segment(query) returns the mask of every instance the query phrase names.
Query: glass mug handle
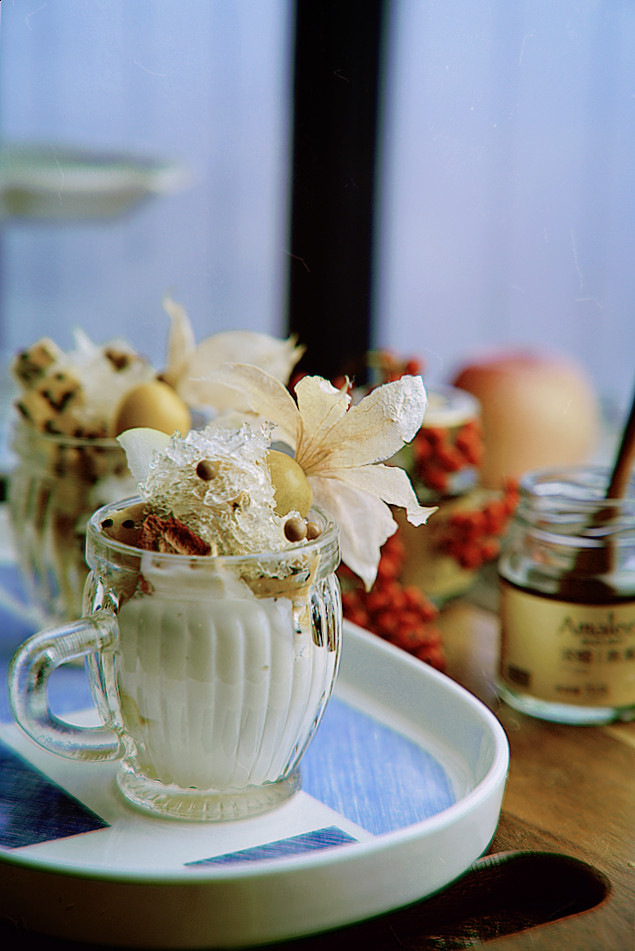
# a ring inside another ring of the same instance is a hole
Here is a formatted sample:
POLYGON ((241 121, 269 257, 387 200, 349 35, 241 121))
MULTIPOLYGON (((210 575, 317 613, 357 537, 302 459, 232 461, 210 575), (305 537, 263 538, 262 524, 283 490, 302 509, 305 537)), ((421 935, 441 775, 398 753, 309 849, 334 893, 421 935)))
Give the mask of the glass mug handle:
POLYGON ((93 652, 99 652, 113 645, 118 635, 117 620, 109 611, 99 611, 75 622, 39 632, 26 641, 16 652, 11 662, 8 682, 10 703, 15 720, 34 741, 47 750, 71 758, 96 762, 115 759, 122 755, 123 746, 116 734, 105 726, 85 727, 77 726, 57 717, 50 709, 48 697, 48 680, 57 667, 93 652))

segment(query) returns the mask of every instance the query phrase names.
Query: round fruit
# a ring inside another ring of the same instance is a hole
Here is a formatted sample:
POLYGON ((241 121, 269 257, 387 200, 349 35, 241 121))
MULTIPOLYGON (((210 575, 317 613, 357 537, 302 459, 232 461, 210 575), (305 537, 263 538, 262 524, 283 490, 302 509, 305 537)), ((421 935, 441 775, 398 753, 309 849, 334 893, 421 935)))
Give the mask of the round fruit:
POLYGON ((184 435, 191 429, 191 419, 188 407, 172 387, 162 381, 154 380, 135 387, 124 397, 116 412, 114 426, 115 436, 127 430, 140 427, 155 429, 170 435, 176 431, 184 435))
POLYGON ((528 471, 547 466, 569 465, 587 461, 595 449, 599 432, 600 408, 594 388, 583 369, 569 357, 549 352, 537 353, 525 350, 498 350, 467 362, 452 380, 454 385, 471 393, 480 402, 484 441, 484 453, 480 467, 481 481, 487 487, 498 488, 510 479, 515 480, 528 471))
POLYGON ((292 456, 276 450, 269 450, 267 454, 267 463, 269 467, 274 488, 276 504, 275 512, 279 515, 285 515, 292 511, 297 511, 303 518, 307 515, 311 507, 313 499, 312 489, 302 468, 292 456))

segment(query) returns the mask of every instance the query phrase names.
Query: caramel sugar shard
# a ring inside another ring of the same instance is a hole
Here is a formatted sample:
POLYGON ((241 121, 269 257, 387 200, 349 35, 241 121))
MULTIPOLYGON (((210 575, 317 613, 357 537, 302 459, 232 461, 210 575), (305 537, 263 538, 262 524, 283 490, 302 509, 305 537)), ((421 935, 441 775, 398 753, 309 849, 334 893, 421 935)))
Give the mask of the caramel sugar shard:
POLYGON ((209 555, 212 547, 173 515, 164 518, 151 513, 144 520, 142 524, 138 542, 139 547, 163 553, 189 555, 209 555))

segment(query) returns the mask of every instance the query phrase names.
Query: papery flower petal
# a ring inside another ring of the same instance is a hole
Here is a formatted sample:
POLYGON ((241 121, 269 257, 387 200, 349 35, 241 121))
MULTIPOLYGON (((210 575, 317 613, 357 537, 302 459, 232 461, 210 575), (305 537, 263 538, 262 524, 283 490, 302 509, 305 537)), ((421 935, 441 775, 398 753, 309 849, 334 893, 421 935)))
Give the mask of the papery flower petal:
POLYGON ((140 427, 127 430, 118 436, 117 440, 126 453, 128 467, 134 479, 138 483, 145 481, 149 475, 156 456, 166 448, 170 441, 170 437, 166 434, 151 428, 140 427))
MULTIPOLYGON (((189 405, 196 408, 218 408, 219 393, 208 381, 209 374, 226 363, 240 362, 257 366, 284 384, 288 382, 293 369, 305 351, 305 347, 297 344, 297 338, 294 334, 284 341, 267 334, 249 331, 225 331, 207 337, 197 345, 192 327, 185 308, 166 295, 163 305, 171 320, 167 351, 167 365, 163 373, 165 380, 174 387, 189 405)), ((232 408, 232 404, 224 400, 219 408, 232 408)))
POLYGON ((318 376, 305 376, 300 379, 295 386, 295 390, 298 408, 303 420, 303 425, 309 430, 316 440, 323 437, 346 415, 351 401, 350 395, 345 391, 338 389, 327 380, 318 376))
POLYGON ((342 561, 359 576, 368 591, 372 586, 376 577, 383 543, 398 529, 389 507, 380 500, 343 483, 319 476, 312 476, 309 480, 314 493, 314 502, 332 515, 339 526, 342 561))
POLYGON ((320 469, 321 474, 329 473, 332 469, 344 466, 360 466, 388 459, 412 439, 421 426, 427 404, 427 398, 421 376, 404 376, 398 380, 383 385, 373 390, 349 410, 345 417, 322 443, 320 469))
POLYGON ((275 438, 284 441, 291 449, 295 450, 300 426, 300 415, 295 401, 285 386, 276 379, 256 366, 239 363, 225 364, 209 375, 208 382, 214 386, 219 397, 225 399, 224 406, 240 410, 248 410, 268 420, 276 426, 275 438))
POLYGON ((195 379, 188 376, 177 382, 175 388, 183 400, 192 408, 202 410, 213 409, 215 418, 219 413, 226 413, 235 411, 244 415, 251 415, 252 399, 238 388, 232 388, 228 384, 217 382, 212 378, 216 371, 212 371, 211 375, 199 379, 195 379))
POLYGON ((201 379, 211 371, 226 363, 239 363, 255 365, 284 384, 288 382, 291 373, 306 348, 297 345, 297 337, 291 337, 286 340, 281 340, 266 334, 249 331, 224 331, 202 340, 197 346, 189 362, 188 373, 191 377, 201 379))
POLYGON ((431 515, 436 511, 438 507, 424 507, 420 505, 407 473, 401 467, 379 464, 360 467, 351 467, 329 470, 329 477, 335 485, 344 484, 363 493, 380 499, 389 504, 403 508, 410 523, 416 526, 424 524, 431 515))
POLYGON ((323 459, 323 445, 330 445, 332 433, 339 430, 350 406, 350 395, 345 391, 339 390, 326 380, 316 376, 307 376, 299 380, 295 388, 301 422, 301 428, 296 451, 296 459, 307 475, 321 467, 323 459))
POLYGON ((342 559, 362 580, 368 589, 374 583, 384 541, 398 529, 389 505, 403 506, 410 523, 422 525, 435 509, 420 506, 407 474, 397 466, 382 465, 380 461, 393 456, 418 430, 422 422, 427 402, 421 377, 407 376, 371 391, 359 404, 351 407, 349 394, 320 377, 305 376, 296 385, 297 404, 285 385, 258 366, 242 363, 227 363, 193 383, 214 388, 216 395, 215 404, 240 412, 257 414, 276 426, 274 437, 287 443, 308 477, 317 504, 328 510, 338 523, 340 530, 342 559))
POLYGON ((163 300, 163 306, 171 321, 167 347, 167 363, 162 376, 171 386, 175 387, 183 373, 187 371, 187 365, 195 350, 195 339, 194 332, 185 308, 166 295, 163 300))
POLYGON ((93 358, 100 353, 100 349, 81 327, 74 327, 73 333, 76 349, 76 354, 78 359, 82 358, 85 360, 93 358))

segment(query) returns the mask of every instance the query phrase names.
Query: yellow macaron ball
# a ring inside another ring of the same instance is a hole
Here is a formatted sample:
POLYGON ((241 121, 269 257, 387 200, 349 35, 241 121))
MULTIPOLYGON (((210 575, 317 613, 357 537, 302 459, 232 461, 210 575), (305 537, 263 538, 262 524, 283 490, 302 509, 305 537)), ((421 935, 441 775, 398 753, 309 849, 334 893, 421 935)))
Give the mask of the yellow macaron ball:
POLYGON ((268 450, 266 460, 269 468, 274 489, 276 505, 275 510, 278 515, 282 516, 296 510, 302 517, 306 517, 311 507, 313 500, 313 491, 302 468, 291 455, 275 450, 268 450))
POLYGON ((126 430, 141 427, 155 429, 170 435, 176 431, 184 435, 191 429, 191 415, 187 405, 171 386, 158 379, 138 385, 128 392, 119 405, 115 414, 114 427, 114 435, 118 435, 126 430))

